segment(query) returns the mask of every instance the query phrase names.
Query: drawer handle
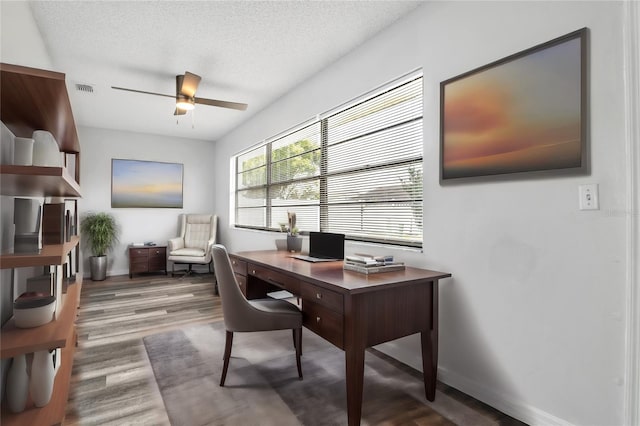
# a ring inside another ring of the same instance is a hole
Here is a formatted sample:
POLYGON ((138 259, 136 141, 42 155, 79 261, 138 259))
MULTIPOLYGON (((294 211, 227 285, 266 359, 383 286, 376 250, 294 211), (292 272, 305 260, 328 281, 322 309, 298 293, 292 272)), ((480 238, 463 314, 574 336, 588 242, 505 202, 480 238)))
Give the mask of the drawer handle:
POLYGON ((319 316, 317 316, 316 319, 317 324, 319 324, 321 320, 321 317, 319 316))
POLYGON ((322 299, 322 293, 316 293, 316 298, 318 299, 322 299))
POLYGON ((252 274, 254 274, 255 276, 256 272, 255 270, 254 270, 252 270, 252 274))
POLYGON ((232 262, 233 265, 236 265, 236 261, 234 259, 232 262))

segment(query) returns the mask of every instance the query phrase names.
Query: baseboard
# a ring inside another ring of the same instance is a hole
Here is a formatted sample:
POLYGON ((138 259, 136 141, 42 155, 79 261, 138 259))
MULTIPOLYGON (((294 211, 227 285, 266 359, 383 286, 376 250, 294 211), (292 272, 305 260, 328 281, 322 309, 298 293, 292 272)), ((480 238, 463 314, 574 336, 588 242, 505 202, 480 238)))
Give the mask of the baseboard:
POLYGON ((531 425, 564 426, 573 426, 573 424, 565 420, 532 406, 488 388, 482 384, 468 379, 441 366, 438 370, 438 380, 462 392, 467 394, 512 417, 531 425))
MULTIPOLYGON (((441 366, 438 370, 438 380, 508 415, 528 424, 551 426, 573 426, 571 423, 521 401, 497 392, 481 383, 470 380, 441 366)), ((399 339, 376 346, 375 348, 387 355, 392 357, 417 370, 422 372, 422 358, 420 350, 408 352, 399 339)), ((416 338, 416 335, 404 339, 416 338)), ((403 342, 411 346, 411 342, 403 342)))

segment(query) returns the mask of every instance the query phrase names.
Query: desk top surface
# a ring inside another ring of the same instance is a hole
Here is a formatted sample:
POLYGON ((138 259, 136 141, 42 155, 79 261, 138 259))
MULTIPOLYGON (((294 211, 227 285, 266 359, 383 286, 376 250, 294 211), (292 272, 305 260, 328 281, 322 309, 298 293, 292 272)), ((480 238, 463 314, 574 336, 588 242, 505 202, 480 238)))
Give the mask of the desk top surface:
POLYGON ((371 274, 364 274, 343 269, 343 261, 325 262, 314 263, 294 258, 290 253, 283 251, 269 250, 265 251, 249 251, 233 253, 236 257, 269 268, 274 268, 290 275, 294 275, 322 286, 328 284, 349 293, 357 293, 422 282, 436 281, 440 279, 450 277, 451 273, 408 267, 404 270, 371 274))

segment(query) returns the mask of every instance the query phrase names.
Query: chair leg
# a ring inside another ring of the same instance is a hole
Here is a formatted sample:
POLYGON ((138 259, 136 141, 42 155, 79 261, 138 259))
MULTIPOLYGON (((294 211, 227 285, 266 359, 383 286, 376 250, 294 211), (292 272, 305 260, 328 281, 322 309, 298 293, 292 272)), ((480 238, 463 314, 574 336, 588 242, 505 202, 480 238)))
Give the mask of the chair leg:
POLYGON ((225 345, 224 358, 223 369, 220 382, 220 386, 224 386, 225 381, 230 359, 232 345, 233 339, 233 332, 226 331, 226 338, 225 345))
POLYGON ((302 350, 301 352, 302 342, 302 327, 293 330, 294 334, 294 339, 296 351, 296 360, 299 379, 302 380, 303 378, 301 366, 301 358, 302 350))
MULTIPOLYGON (((297 348, 296 343, 296 330, 298 329, 292 329, 292 333, 294 348, 295 349, 297 348)), ((300 355, 302 355, 302 340, 300 340, 300 344, 299 347, 300 351, 300 355)))

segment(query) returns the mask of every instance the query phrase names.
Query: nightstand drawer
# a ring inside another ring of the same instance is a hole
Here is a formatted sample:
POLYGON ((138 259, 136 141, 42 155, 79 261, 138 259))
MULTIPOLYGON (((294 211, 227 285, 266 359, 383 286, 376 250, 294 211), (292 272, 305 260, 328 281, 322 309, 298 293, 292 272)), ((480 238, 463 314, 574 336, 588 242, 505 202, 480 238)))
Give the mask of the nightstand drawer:
POLYGON ((162 247, 156 248, 149 248, 149 271, 160 270, 166 270, 166 248, 162 247))
POLYGON ((131 262, 130 265, 130 273, 147 272, 149 271, 148 262, 144 261, 146 262, 131 262))
POLYGON ((130 257, 132 261, 135 261, 139 259, 144 259, 142 260, 147 261, 149 257, 149 252, 147 248, 143 248, 137 249, 138 248, 133 248, 131 249, 130 250, 130 257))
POLYGON ((165 270, 166 268, 166 258, 164 257, 153 257, 151 258, 150 258, 148 263, 149 271, 161 270, 165 270))
POLYGON ((148 251, 150 260, 161 258, 162 259, 166 259, 166 248, 162 247, 157 247, 159 248, 151 248, 148 251))

